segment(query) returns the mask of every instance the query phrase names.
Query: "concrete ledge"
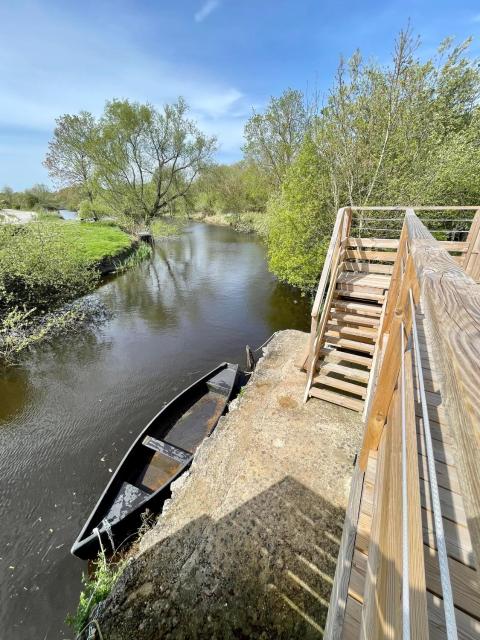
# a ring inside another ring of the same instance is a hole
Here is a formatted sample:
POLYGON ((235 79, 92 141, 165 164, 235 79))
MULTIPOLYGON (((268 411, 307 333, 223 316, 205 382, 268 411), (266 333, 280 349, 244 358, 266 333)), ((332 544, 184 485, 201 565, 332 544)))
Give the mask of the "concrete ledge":
POLYGON ((189 474, 178 482, 171 501, 153 529, 144 536, 133 560, 109 597, 96 612, 104 640, 170 638, 319 638, 324 626, 342 530, 354 457, 361 440, 361 420, 359 414, 314 399, 302 405, 305 375, 296 369, 294 363, 304 345, 306 335, 297 331, 285 331, 278 334, 270 344, 251 381, 217 429, 198 451, 189 474))

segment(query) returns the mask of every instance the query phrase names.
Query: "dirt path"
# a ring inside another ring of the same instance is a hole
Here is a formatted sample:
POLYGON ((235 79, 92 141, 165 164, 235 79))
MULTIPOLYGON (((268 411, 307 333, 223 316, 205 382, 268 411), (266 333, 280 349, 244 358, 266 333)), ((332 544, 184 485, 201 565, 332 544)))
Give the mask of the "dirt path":
POLYGON ((168 508, 155 527, 143 538, 140 554, 127 569, 109 598, 96 614, 104 639, 203 638, 320 638, 326 615, 355 453, 360 443, 361 423, 359 414, 315 400, 302 404, 305 376, 294 368, 294 360, 303 347, 306 335, 296 331, 283 331, 271 342, 251 381, 232 410, 198 452, 188 477, 179 480, 168 508))
POLYGON ((36 217, 36 212, 32 211, 23 211, 12 209, 0 209, 0 221, 8 223, 25 223, 29 222, 36 217))

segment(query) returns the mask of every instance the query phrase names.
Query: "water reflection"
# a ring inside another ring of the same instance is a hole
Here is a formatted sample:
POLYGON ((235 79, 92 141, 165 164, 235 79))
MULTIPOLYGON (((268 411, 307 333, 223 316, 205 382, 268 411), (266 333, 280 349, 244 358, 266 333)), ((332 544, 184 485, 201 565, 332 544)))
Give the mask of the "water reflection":
POLYGON ((135 433, 178 391, 223 360, 244 363, 245 345, 258 346, 274 331, 285 328, 308 329, 310 302, 295 291, 277 282, 266 269, 264 246, 252 236, 235 233, 232 229, 195 224, 182 236, 157 242, 152 259, 118 277, 110 279, 95 293, 113 314, 109 320, 79 334, 56 338, 27 356, 22 366, 0 375, 0 476, 2 480, 0 507, 0 545, 4 565, 15 569, 0 573, 0 613, 5 637, 18 639, 72 637, 63 623, 66 613, 76 607, 83 564, 68 556, 70 545, 135 433))

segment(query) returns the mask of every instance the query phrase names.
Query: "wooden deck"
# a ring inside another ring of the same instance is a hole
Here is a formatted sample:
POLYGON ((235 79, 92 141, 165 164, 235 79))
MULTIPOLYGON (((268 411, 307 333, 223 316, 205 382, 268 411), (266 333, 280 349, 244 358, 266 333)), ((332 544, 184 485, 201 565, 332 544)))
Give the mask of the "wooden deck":
MULTIPOLYGON (((445 413, 433 362, 432 344, 423 325, 423 315, 417 311, 418 334, 421 339, 422 364, 426 387, 438 482, 440 491, 443 519, 452 585, 459 638, 467 640, 480 639, 480 576, 476 570, 473 550, 467 523, 460 482, 457 473, 453 443, 445 413)), ((379 450, 370 452, 360 500, 360 509, 351 570, 343 631, 340 637, 344 640, 358 640, 361 636, 361 626, 370 539, 375 505, 382 487, 376 484, 378 459, 383 453, 384 449, 381 442, 379 450)), ((429 637, 438 640, 446 638, 443 605, 427 466, 421 410, 416 396, 416 419, 420 491, 429 637)), ((388 432, 383 431, 382 441, 388 432)))
POLYGON ((471 269, 480 254, 480 208, 475 215, 467 241, 438 242, 411 208, 406 208, 399 239, 354 237, 351 228, 353 207, 339 211, 313 309, 311 337, 304 363, 308 373, 305 398, 316 397, 363 412, 365 423, 363 441, 353 477, 324 637, 328 640, 353 639, 367 640, 444 638, 448 640, 480 638, 480 285, 480 270, 471 269))

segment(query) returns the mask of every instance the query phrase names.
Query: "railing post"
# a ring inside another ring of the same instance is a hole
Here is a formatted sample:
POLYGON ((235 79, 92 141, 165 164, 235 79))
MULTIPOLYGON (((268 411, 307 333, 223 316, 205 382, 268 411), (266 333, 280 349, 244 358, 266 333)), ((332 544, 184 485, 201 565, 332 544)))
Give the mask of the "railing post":
POLYGON ((480 282, 480 209, 478 209, 474 217, 467 238, 467 251, 464 257, 463 265, 462 265, 467 274, 475 280, 476 283, 480 282))

